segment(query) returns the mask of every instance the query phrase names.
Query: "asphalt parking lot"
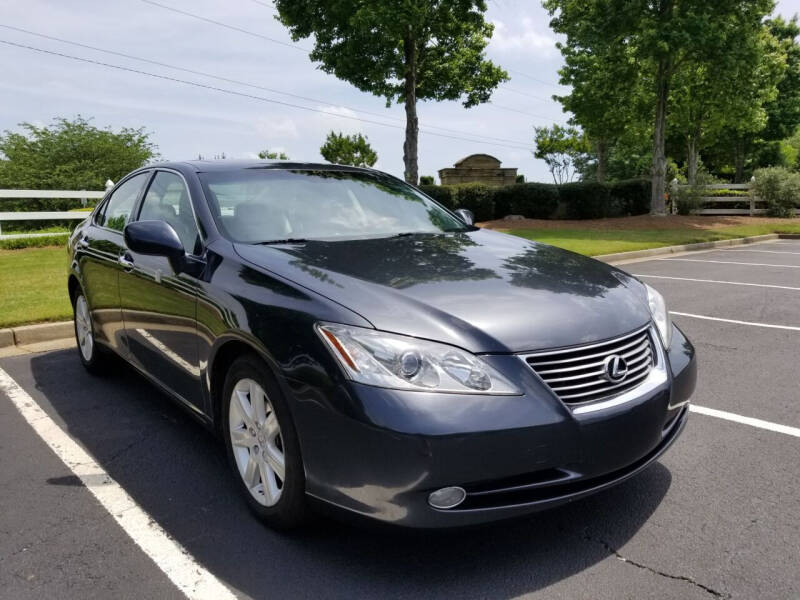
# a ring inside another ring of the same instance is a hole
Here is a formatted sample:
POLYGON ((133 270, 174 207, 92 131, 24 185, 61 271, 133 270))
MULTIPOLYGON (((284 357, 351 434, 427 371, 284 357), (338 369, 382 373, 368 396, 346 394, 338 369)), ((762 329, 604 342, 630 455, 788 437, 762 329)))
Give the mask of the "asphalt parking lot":
POLYGON ((207 573, 235 597, 399 598, 448 596, 474 598, 800 598, 800 370, 800 240, 781 241, 637 262, 621 266, 663 292, 676 322, 697 346, 700 379, 692 406, 724 413, 693 413, 682 437, 668 453, 642 474, 607 492, 525 519, 462 531, 415 533, 369 529, 322 517, 290 536, 273 533, 251 517, 232 484, 221 444, 145 381, 121 364, 112 377, 96 379, 85 374, 73 349, 0 359, 0 368, 30 397, 0 392, 0 596, 4 598, 179 598, 207 573), (91 457, 159 528, 188 552, 188 563, 155 565, 141 539, 124 528, 126 507, 110 513, 76 475, 85 461, 66 466, 36 432, 53 432, 50 419, 91 457), (175 578, 190 582, 188 589, 174 585, 175 578), (38 404, 49 419, 31 412, 38 404))

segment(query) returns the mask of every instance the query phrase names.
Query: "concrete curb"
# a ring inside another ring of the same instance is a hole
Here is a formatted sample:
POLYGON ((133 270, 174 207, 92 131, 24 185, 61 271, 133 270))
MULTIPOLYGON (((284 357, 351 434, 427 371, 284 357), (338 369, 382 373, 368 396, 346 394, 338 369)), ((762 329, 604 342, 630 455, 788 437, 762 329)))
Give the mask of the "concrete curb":
POLYGON ((780 239, 800 239, 800 235, 794 234, 767 234, 763 235, 715 241, 654 248, 650 249, 594 256, 593 258, 607 263, 659 257, 679 253, 706 250, 722 247, 743 245, 780 239))
POLYGON ((11 346, 27 345, 56 340, 70 338, 74 336, 73 321, 63 321, 61 322, 45 323, 4 329, 0 329, 0 348, 11 346))

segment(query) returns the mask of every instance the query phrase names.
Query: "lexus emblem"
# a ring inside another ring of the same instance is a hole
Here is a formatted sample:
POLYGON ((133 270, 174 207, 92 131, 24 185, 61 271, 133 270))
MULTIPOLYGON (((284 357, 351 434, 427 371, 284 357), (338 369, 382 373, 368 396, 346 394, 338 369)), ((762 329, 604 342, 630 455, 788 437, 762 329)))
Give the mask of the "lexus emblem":
POLYGON ((604 361, 604 371, 603 378, 613 383, 618 383, 625 379, 628 372, 628 367, 627 363, 623 357, 619 355, 610 355, 604 361))

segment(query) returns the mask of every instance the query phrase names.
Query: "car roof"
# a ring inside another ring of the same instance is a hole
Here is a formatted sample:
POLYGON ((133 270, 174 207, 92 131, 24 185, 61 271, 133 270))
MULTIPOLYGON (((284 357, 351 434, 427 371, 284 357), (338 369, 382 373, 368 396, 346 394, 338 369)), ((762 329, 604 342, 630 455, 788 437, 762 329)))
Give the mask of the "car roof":
POLYGON ((219 159, 217 160, 205 160, 175 161, 149 164, 149 168, 158 167, 171 168, 188 167, 197 172, 215 172, 234 171, 248 169, 293 169, 339 171, 345 170, 375 173, 374 169, 326 163, 305 162, 281 160, 239 160, 219 159))

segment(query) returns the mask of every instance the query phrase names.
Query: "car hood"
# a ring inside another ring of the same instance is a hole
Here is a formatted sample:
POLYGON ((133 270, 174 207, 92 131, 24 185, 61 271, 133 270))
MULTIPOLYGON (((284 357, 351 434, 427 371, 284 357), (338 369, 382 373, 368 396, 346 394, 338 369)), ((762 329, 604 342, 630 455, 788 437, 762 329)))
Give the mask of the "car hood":
POLYGON ((420 234, 391 238, 312 242, 278 245, 234 245, 242 258, 323 295, 359 314, 379 329, 454 344, 474 352, 518 352, 592 342, 626 333, 651 320, 642 284, 611 266, 562 249, 487 230, 449 234, 420 234))

